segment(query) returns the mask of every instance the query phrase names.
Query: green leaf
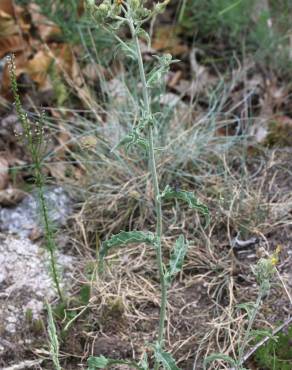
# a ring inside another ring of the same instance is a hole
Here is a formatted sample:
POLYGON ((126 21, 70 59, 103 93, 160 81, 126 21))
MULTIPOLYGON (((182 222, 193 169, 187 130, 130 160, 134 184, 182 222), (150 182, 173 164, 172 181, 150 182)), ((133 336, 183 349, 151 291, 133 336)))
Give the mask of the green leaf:
POLYGON ((278 338, 277 336, 273 336, 272 332, 269 330, 259 329, 255 329, 250 331, 250 338, 255 338, 255 339, 267 337, 270 337, 270 339, 276 342, 277 342, 278 338))
POLYGON ((143 28, 139 28, 137 31, 137 36, 145 40, 147 43, 148 48, 150 48, 151 41, 149 33, 144 30, 143 28))
POLYGON ((232 367, 236 367, 236 362, 234 359, 227 355, 221 354, 216 354, 216 353, 206 357, 203 362, 204 370, 208 368, 206 366, 210 363, 216 360, 222 360, 230 364, 231 364, 232 367))
POLYGON ((99 270, 102 271, 103 269, 103 259, 107 254, 108 250, 115 247, 124 246, 131 244, 138 243, 146 243, 151 245, 155 245, 155 237, 152 232, 132 231, 122 231, 115 235, 111 236, 111 238, 103 243, 101 248, 99 252, 99 270))
POLYGON ((254 302, 247 302, 245 303, 241 303, 236 305, 237 308, 245 310, 248 316, 249 320, 251 319, 254 309, 255 311, 256 306, 254 302))
POLYGON ((141 366, 141 370, 149 370, 149 366, 148 362, 147 353, 145 352, 140 362, 139 363, 140 368, 141 366))
POLYGON ((89 357, 89 358, 87 361, 89 367, 88 370, 93 370, 97 368, 102 369, 104 369, 108 364, 109 366, 109 360, 105 357, 103 356, 95 357, 91 356, 93 357, 89 357))
POLYGON ((187 191, 181 190, 177 191, 174 189, 172 189, 168 184, 162 193, 161 193, 160 197, 167 200, 170 199, 178 199, 182 201, 186 202, 191 209, 196 209, 199 213, 203 214, 206 220, 206 224, 208 225, 210 220, 208 207, 201 203, 194 194, 195 193, 187 191))
POLYGON ((49 336, 50 352, 53 363, 56 370, 61 370, 61 367, 59 361, 59 344, 58 337, 54 320, 53 315, 52 309, 50 304, 46 303, 46 306, 48 314, 48 330, 49 336))
POLYGON ((85 305, 87 305, 89 301, 91 292, 91 286, 89 285, 84 284, 81 288, 80 291, 80 301, 85 305))
POLYGON ((142 149, 147 150, 149 147, 148 141, 140 135, 137 129, 134 129, 128 134, 124 137, 122 139, 112 150, 113 151, 118 148, 122 147, 120 146, 125 146, 127 151, 128 151, 131 146, 136 144, 137 145, 141 147, 142 149))
POLYGON ((149 73, 147 77, 147 86, 148 88, 152 88, 160 85, 164 82, 164 78, 165 76, 168 72, 171 64, 178 62, 178 60, 172 60, 172 56, 169 54, 165 54, 161 56, 154 55, 153 57, 157 59, 158 63, 158 66, 153 68, 149 73))
POLYGON ((163 351, 162 350, 158 344, 155 348, 155 356, 158 361, 162 364, 164 369, 169 370, 180 370, 177 366, 175 361, 171 355, 171 354, 168 353, 163 351))
POLYGON ((103 243, 103 247, 106 251, 112 247, 123 246, 130 244, 137 243, 141 243, 154 244, 155 238, 153 234, 154 233, 149 232, 137 231, 121 231, 121 232, 115 235, 111 236, 111 238, 105 242, 103 243))
POLYGON ((177 273, 181 271, 183 264, 184 259, 188 248, 188 243, 185 239, 183 235, 180 235, 176 241, 173 249, 171 254, 169 268, 167 272, 165 277, 168 284, 170 283, 177 273))
POLYGON ((140 367, 137 363, 129 361, 123 360, 110 359, 103 356, 100 356, 96 357, 90 356, 87 361, 88 365, 89 366, 87 370, 103 369, 108 366, 113 365, 117 365, 121 364, 122 365, 126 365, 129 367, 133 367, 139 370, 144 370, 144 369, 140 367))

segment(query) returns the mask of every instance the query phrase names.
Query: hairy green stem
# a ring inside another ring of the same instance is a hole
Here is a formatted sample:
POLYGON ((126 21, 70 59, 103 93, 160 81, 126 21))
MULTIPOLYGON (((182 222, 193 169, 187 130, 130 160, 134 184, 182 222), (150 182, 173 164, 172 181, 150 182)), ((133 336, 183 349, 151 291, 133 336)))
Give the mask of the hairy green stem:
POLYGON ((247 346, 250 333, 252 327, 256 316, 260 308, 261 303, 262 299, 262 292, 260 291, 257 298, 255 305, 248 323, 248 326, 245 332, 245 334, 241 345, 240 346, 239 350, 238 363, 237 369, 240 370, 242 364, 242 360, 246 346, 247 346))
POLYGON ((12 90, 14 97, 17 114, 22 126, 29 150, 32 158, 35 184, 38 190, 38 194, 42 216, 44 224, 44 231, 47 249, 50 255, 50 264, 52 276, 57 292, 61 301, 65 302, 61 291, 55 256, 55 245, 52 227, 50 224, 46 201, 44 195, 44 178, 42 172, 42 162, 41 158, 40 147, 43 143, 43 133, 42 131, 43 127, 37 127, 33 129, 25 111, 23 110, 18 89, 16 77, 14 56, 12 55, 9 62, 10 73, 12 88, 12 90))
MULTIPOLYGON (((137 53, 138 62, 140 77, 142 84, 142 88, 144 108, 149 119, 148 125, 149 157, 149 169, 151 173, 154 191, 156 215, 157 220, 156 223, 156 252, 161 288, 161 297, 160 316, 159 325, 158 342, 161 347, 163 346, 164 332, 164 327, 166 315, 167 289, 162 258, 162 249, 161 245, 162 231, 162 211, 158 178, 157 173, 155 155, 154 146, 153 129, 151 119, 152 114, 145 73, 139 41, 133 20, 129 17, 128 22, 133 39, 134 40, 137 53)), ((154 368, 156 370, 159 368, 159 363, 156 361, 154 368)))
POLYGON ((32 154, 34 165, 35 179, 35 183, 38 190, 38 195, 40 206, 40 208, 42 215, 44 227, 44 231, 46 243, 46 247, 49 252, 50 256, 50 262, 52 277, 59 297, 62 302, 64 302, 64 298, 60 287, 58 271, 57 269, 55 255, 54 250, 55 252, 55 245, 52 226, 51 226, 49 218, 48 211, 43 189, 44 189, 44 181, 41 167, 42 165, 37 151, 32 150, 32 154))

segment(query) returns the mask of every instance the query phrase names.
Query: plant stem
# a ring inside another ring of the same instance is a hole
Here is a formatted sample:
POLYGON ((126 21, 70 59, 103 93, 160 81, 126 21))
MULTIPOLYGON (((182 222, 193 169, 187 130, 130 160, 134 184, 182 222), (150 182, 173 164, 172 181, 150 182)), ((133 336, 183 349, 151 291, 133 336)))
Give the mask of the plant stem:
MULTIPOLYGON (((162 258, 162 249, 161 245, 162 231, 162 211, 158 178, 157 173, 155 155, 154 147, 153 130, 151 119, 152 114, 145 73, 139 41, 136 30, 132 19, 128 17, 128 22, 133 39, 135 43, 137 54, 140 77, 142 84, 142 88, 144 107, 149 121, 147 126, 148 130, 149 154, 149 169, 151 174, 154 191, 156 215, 156 253, 161 289, 161 295, 160 316, 159 325, 158 342, 159 346, 163 347, 164 331, 164 326, 166 315, 167 289, 162 258)), ((156 361, 154 368, 156 370, 159 368, 159 363, 156 361)))
MULTIPOLYGON (((52 227, 49 221, 49 217, 46 202, 44 195, 44 178, 42 172, 42 163, 40 149, 39 145, 43 144, 43 127, 36 128, 34 132, 27 115, 22 107, 16 77, 14 56, 11 56, 9 64, 11 81, 17 114, 22 126, 27 143, 32 159, 34 171, 34 176, 35 184, 38 190, 38 196, 44 224, 44 231, 46 242, 46 246, 50 254, 50 264, 53 280, 58 294, 61 301, 64 302, 64 298, 61 291, 55 257, 55 245, 52 227)), ((42 123, 41 118, 39 123, 42 123)))
POLYGON ((248 326, 245 333, 242 343, 239 349, 238 364, 238 370, 241 368, 242 360, 245 349, 248 343, 248 340, 250 333, 252 327, 256 316, 259 310, 261 303, 262 299, 262 295, 261 291, 260 291, 257 298, 254 309, 253 308, 252 314, 249 320, 248 326))
POLYGON ((38 190, 38 196, 43 220, 45 237, 47 250, 49 251, 50 257, 50 262, 52 277, 60 300, 64 303, 64 298, 60 286, 58 273, 56 263, 55 255, 54 251, 56 246, 55 245, 52 227, 50 224, 47 206, 44 194, 44 182, 43 175, 41 169, 41 162, 37 153, 35 156, 33 155, 34 166, 35 176, 35 183, 38 190))

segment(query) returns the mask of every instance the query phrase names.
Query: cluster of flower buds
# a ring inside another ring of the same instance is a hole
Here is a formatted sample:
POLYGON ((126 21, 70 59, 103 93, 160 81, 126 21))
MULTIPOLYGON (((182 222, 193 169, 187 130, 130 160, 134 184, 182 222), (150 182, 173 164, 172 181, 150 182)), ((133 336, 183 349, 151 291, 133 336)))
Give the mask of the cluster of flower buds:
POLYGON ((98 22, 103 23, 117 19, 116 17, 121 15, 122 8, 127 12, 131 12, 131 16, 137 21, 141 21, 146 20, 153 16, 164 12, 165 9, 170 0, 165 0, 161 2, 155 3, 152 9, 148 9, 145 5, 146 1, 144 0, 104 0, 100 5, 96 5, 95 0, 87 0, 86 4, 87 8, 91 15, 95 17, 98 22))
POLYGON ((275 264, 273 258, 260 258, 257 264, 256 265, 253 269, 255 276, 260 288, 263 297, 268 295, 270 290, 271 285, 271 281, 273 277, 276 272, 275 264))
POLYGON ((113 19, 120 14, 121 10, 121 2, 119 1, 104 0, 100 5, 96 5, 94 0, 87 0, 87 8, 89 12, 97 21, 101 23, 105 23, 111 19, 113 19))

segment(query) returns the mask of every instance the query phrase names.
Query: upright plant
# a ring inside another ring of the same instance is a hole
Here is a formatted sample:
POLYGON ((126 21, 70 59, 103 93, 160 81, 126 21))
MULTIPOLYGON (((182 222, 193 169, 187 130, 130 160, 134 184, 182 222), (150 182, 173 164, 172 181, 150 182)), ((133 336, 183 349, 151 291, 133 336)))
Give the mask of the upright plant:
POLYGON ((31 158, 35 185, 36 185, 38 192, 39 208, 40 208, 44 229, 44 234, 46 243, 46 247, 50 256, 50 268, 54 284, 59 297, 62 302, 64 301, 63 295, 61 290, 60 283, 55 255, 56 246, 54 236, 54 231, 53 226, 50 221, 47 203, 44 192, 45 181, 42 169, 43 167, 43 148, 45 140, 44 135, 44 119, 43 115, 40 116, 38 121, 34 123, 30 121, 27 114, 24 110, 22 106, 18 89, 15 67, 14 57, 12 56, 8 58, 12 90, 14 98, 17 115, 22 127, 22 138, 29 151, 31 158))
MULTIPOLYGON (((196 209, 201 213, 208 217, 208 209, 200 203, 192 192, 176 190, 168 186, 162 191, 160 190, 156 162, 156 150, 154 142, 154 136, 159 124, 157 116, 153 113, 151 97, 152 89, 160 86, 171 64, 175 62, 170 54, 155 57, 157 62, 150 72, 146 73, 144 66, 139 39, 143 38, 150 42, 150 37, 142 26, 154 16, 164 11, 169 0, 165 0, 160 3, 156 3, 151 10, 143 6, 147 1, 139 0, 104 0, 98 7, 93 0, 88 0, 87 5, 90 13, 99 25, 103 27, 114 36, 128 56, 137 63, 141 85, 141 91, 142 99, 137 101, 139 108, 139 121, 121 141, 116 148, 124 146, 128 149, 132 146, 140 146, 147 152, 149 161, 149 170, 151 174, 156 216, 156 228, 155 233, 139 231, 122 231, 102 244, 99 254, 99 271, 103 272, 103 261, 109 249, 134 243, 145 243, 153 246, 155 250, 161 290, 160 315, 157 341, 153 347, 155 357, 154 370, 158 370, 162 366, 167 369, 178 369, 171 355, 163 350, 167 300, 167 290, 176 274, 181 270, 188 245, 183 235, 179 236, 171 253, 168 267, 163 263, 162 242, 163 232, 162 201, 172 199, 178 199, 185 202, 192 208, 196 209), (123 40, 119 37, 118 30, 122 27, 128 27, 131 35, 131 40, 123 40)), ((109 359, 101 357, 92 357, 88 359, 89 369, 102 368, 116 364, 123 364, 143 370, 150 369, 146 356, 140 363, 109 359)))
MULTIPOLYGON (((251 303, 239 304, 238 308, 246 310, 248 318, 248 323, 244 333, 243 338, 239 340, 237 358, 234 359, 227 355, 215 353, 205 358, 204 363, 204 369, 207 369, 207 365, 216 360, 222 360, 232 366, 231 370, 249 370, 243 367, 243 366, 249 356, 246 356, 245 351, 250 341, 258 334, 256 330, 252 330, 256 317, 260 310, 264 298, 268 296, 271 286, 271 281, 276 272, 275 266, 278 260, 278 250, 269 258, 260 258, 260 259, 253 269, 254 274, 258 283, 259 289, 256 301, 251 303)), ((268 331, 261 330, 260 332, 269 335, 268 331)))

